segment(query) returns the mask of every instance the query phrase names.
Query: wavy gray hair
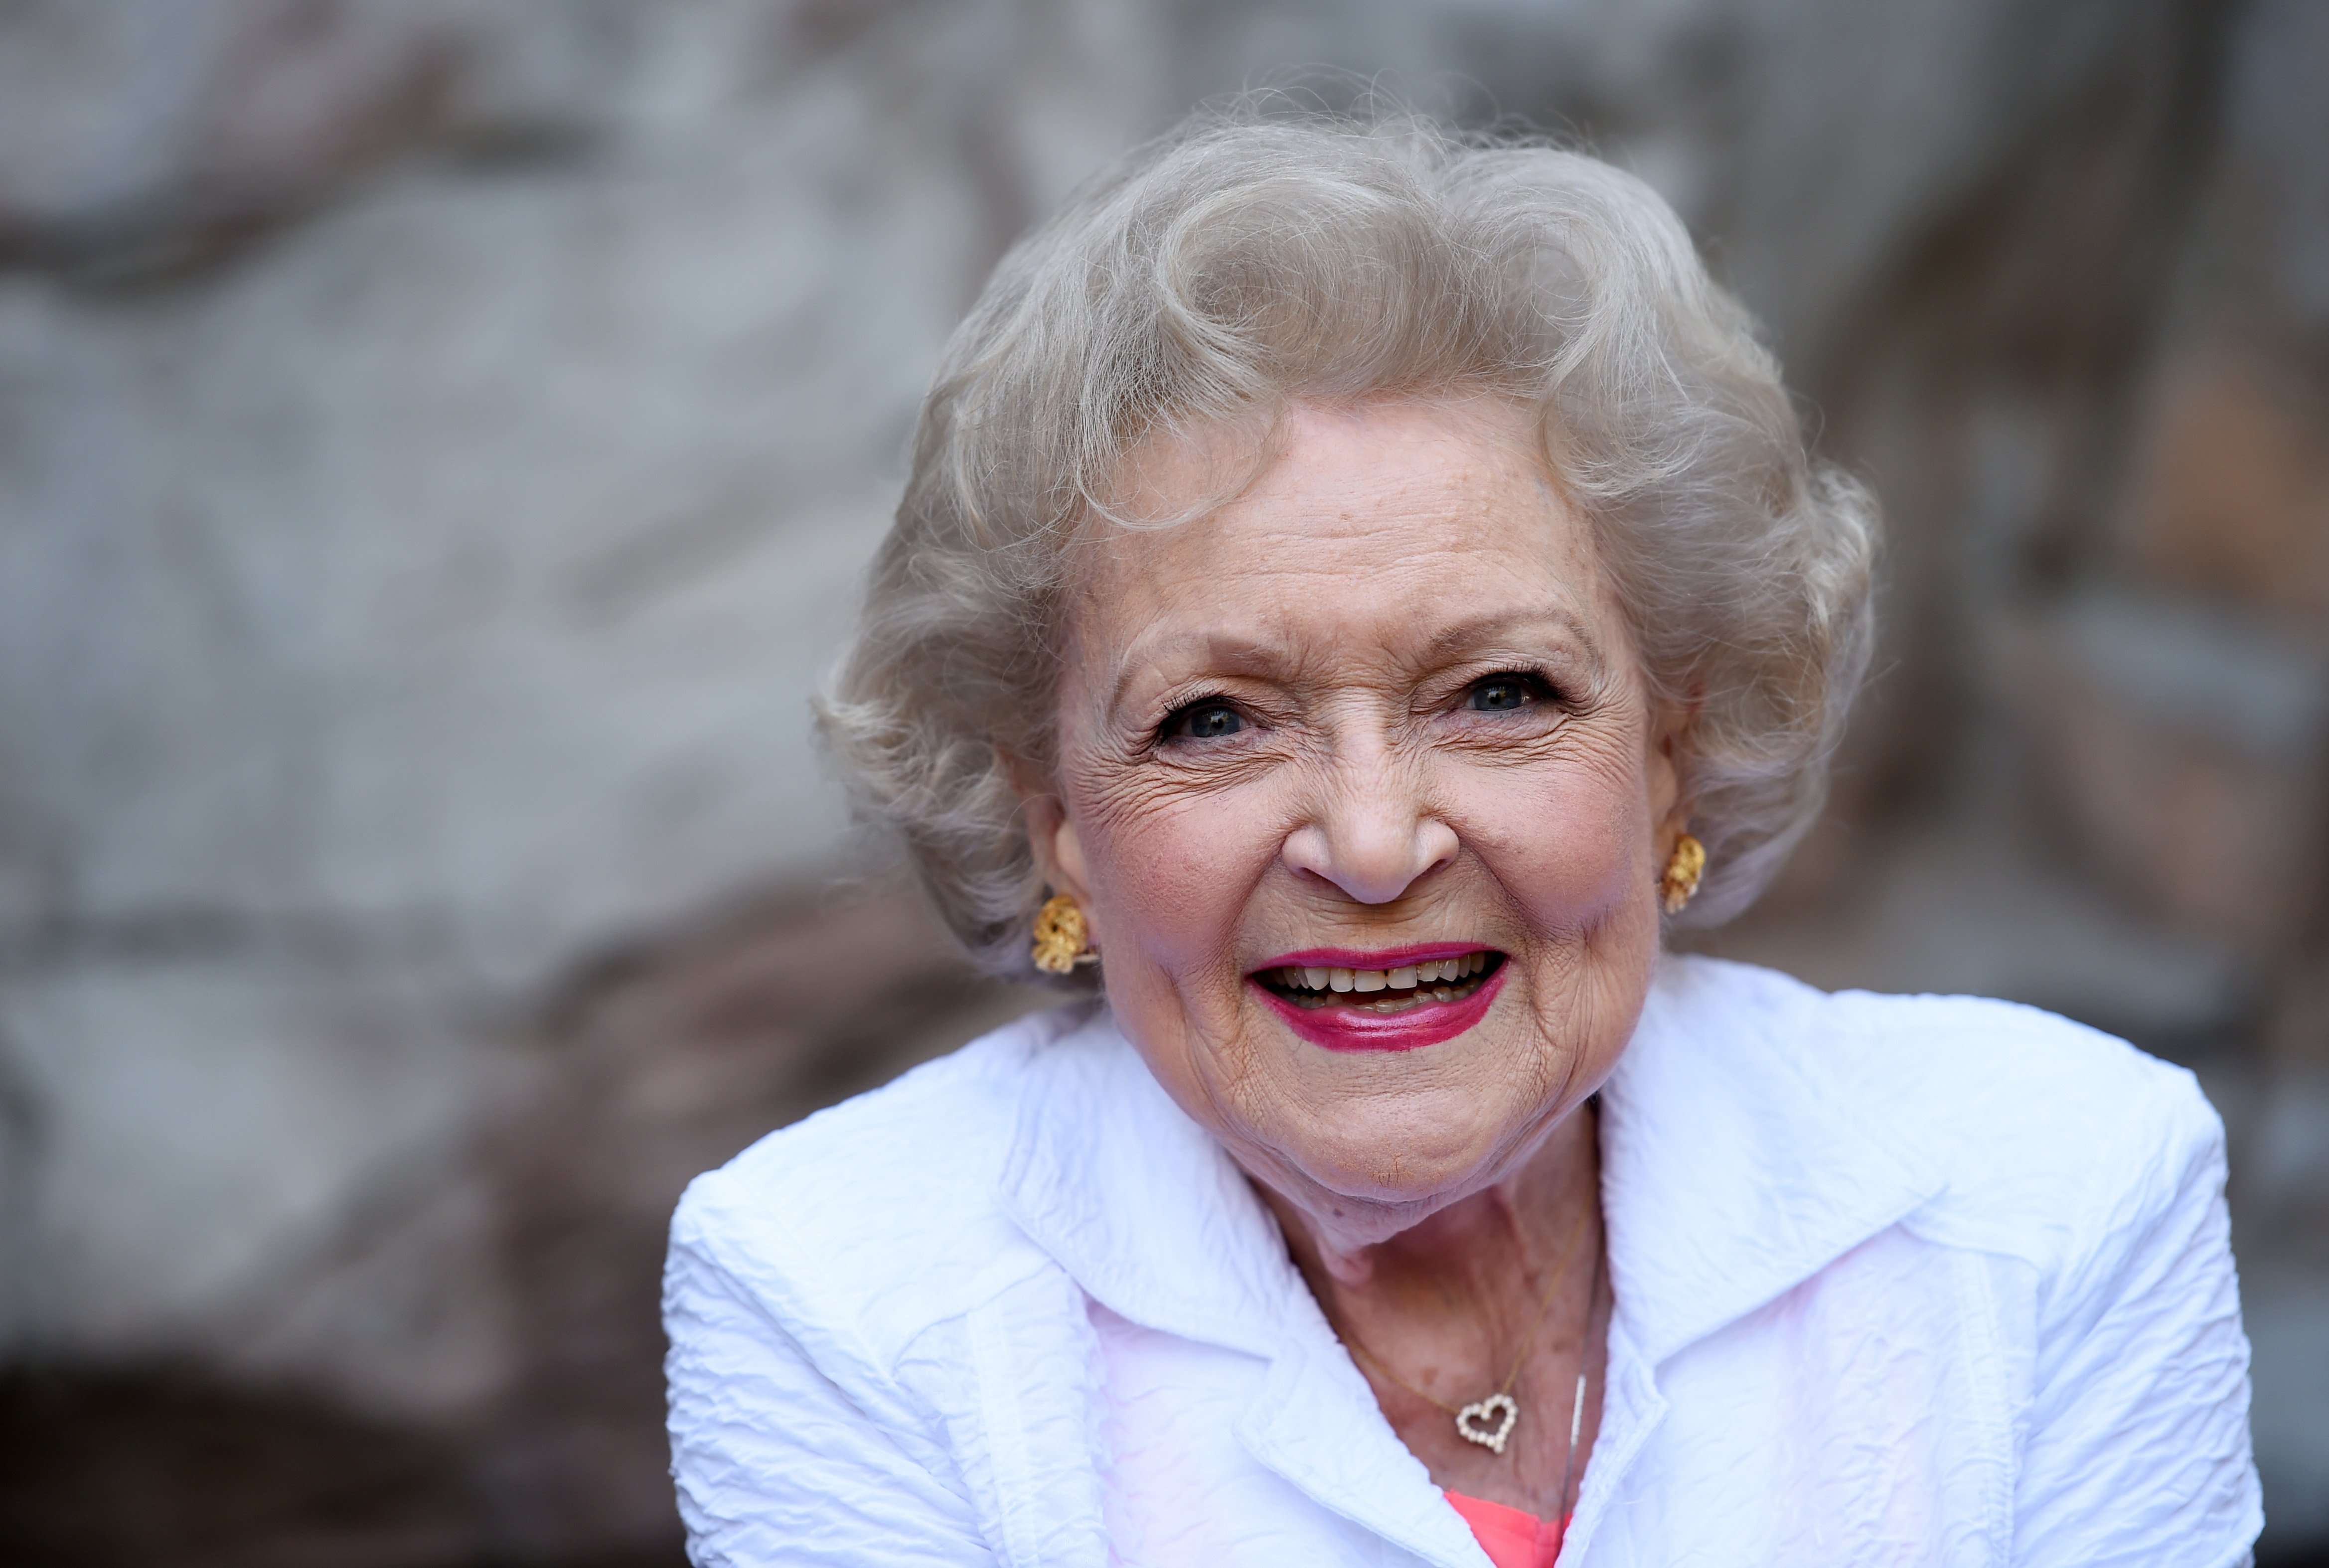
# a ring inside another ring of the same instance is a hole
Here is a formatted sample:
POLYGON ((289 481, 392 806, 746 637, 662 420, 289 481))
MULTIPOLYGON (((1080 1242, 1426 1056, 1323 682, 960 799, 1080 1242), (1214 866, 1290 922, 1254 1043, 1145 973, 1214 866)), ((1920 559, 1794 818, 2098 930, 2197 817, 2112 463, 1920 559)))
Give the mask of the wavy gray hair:
POLYGON ((862 615, 816 707, 863 817, 898 832, 944 920, 983 969, 1029 980, 1028 925, 1042 892, 1004 755, 1051 766, 1060 600, 1070 540, 1111 517, 1109 486, 1124 454, 1143 438, 1269 418, 1290 400, 1494 394, 1537 409, 1548 468, 1590 521, 1655 696, 1690 712, 1682 778, 1710 869, 1684 920, 1713 924, 1749 904, 1820 809, 1828 759, 1868 658, 1876 508, 1861 485, 1808 457, 1796 414, 1743 307, 1710 280, 1681 221, 1642 182, 1591 157, 1516 138, 1463 139, 1414 116, 1273 117, 1251 103, 1203 114, 1118 162, 1008 252, 951 341, 920 413, 906 493, 872 569, 862 615))

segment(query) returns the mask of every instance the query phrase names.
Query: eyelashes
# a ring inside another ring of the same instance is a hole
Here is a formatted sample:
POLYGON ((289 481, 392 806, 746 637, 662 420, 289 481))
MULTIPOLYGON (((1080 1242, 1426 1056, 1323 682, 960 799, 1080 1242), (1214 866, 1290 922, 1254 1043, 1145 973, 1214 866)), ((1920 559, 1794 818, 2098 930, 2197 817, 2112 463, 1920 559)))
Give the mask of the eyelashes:
POLYGON ((1516 711, 1547 704, 1561 704, 1562 695, 1540 671, 1514 670, 1496 672, 1474 681, 1466 690, 1461 706, 1470 711, 1493 713, 1516 711))
MULTIPOLYGON (((1541 671, 1523 668, 1498 671, 1473 680, 1459 694, 1454 706, 1457 711, 1492 715, 1520 713, 1544 707, 1566 708, 1568 698, 1541 671)), ((1222 694, 1211 692, 1174 707, 1157 726, 1151 738, 1158 746, 1197 744, 1227 739, 1252 728, 1252 720, 1236 701, 1222 694)))
POLYGON ((1218 695, 1197 699, 1173 710, 1157 728, 1156 739, 1160 742, 1218 740, 1240 732, 1247 728, 1245 718, 1232 703, 1218 695))

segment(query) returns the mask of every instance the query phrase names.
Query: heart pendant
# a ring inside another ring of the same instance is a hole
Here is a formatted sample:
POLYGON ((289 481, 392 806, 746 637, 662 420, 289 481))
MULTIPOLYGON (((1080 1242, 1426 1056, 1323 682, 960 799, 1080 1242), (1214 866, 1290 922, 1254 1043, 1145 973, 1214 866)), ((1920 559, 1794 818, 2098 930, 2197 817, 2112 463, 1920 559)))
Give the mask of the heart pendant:
POLYGON ((1461 1409, 1455 1417, 1457 1432, 1467 1441, 1486 1447, 1498 1455, 1503 1453, 1519 1415, 1519 1406, 1512 1397, 1504 1394, 1495 1394, 1461 1409), (1500 1413, 1502 1419, 1491 1427, 1490 1421, 1500 1413))

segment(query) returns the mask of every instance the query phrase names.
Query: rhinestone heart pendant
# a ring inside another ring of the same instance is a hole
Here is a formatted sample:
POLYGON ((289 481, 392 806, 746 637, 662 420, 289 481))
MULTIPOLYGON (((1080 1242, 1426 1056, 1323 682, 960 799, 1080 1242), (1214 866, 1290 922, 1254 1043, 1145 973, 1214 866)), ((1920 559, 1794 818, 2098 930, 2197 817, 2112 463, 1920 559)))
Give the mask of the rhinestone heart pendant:
POLYGON ((1466 1441, 1487 1448, 1498 1455, 1503 1454, 1519 1413, 1518 1403, 1507 1394, 1496 1394, 1460 1409, 1455 1419, 1457 1432, 1466 1441))

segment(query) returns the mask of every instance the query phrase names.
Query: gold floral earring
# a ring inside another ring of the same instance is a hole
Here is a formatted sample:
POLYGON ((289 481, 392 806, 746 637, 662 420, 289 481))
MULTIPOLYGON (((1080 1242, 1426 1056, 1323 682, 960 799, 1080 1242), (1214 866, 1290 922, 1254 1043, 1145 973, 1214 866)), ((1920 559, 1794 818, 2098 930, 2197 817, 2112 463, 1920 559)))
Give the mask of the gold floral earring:
POLYGON ((1706 851, 1702 842, 1687 831, 1678 837, 1659 883, 1664 909, 1669 915, 1679 914, 1689 903, 1698 888, 1706 863, 1706 851))
POLYGON ((1031 956, 1035 968, 1048 974, 1067 975, 1082 964, 1098 962, 1098 954, 1090 947, 1085 915, 1073 897, 1060 893, 1048 899, 1035 915, 1031 956))

